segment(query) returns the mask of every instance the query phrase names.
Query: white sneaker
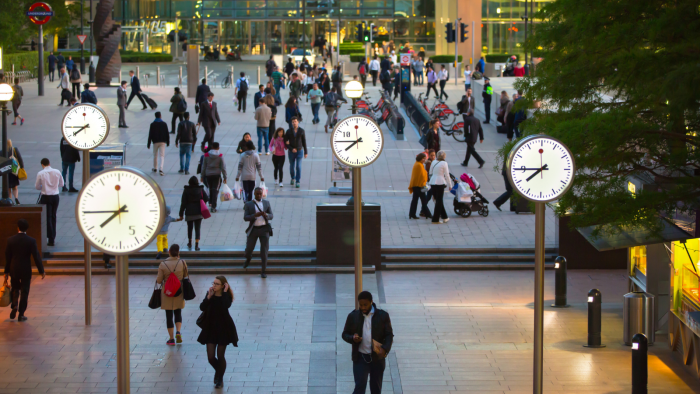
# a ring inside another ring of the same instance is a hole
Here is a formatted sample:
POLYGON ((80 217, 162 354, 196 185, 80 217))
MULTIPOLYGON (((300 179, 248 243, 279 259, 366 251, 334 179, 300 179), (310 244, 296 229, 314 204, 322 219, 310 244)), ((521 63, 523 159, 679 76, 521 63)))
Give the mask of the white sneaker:
POLYGON ((280 181, 279 184, 280 187, 283 187, 283 185, 284 187, 283 182, 280 181))
POLYGON ((267 151, 265 155, 270 155, 270 154, 269 150, 268 153, 267 151))
POLYGON ((446 223, 451 219, 447 218, 445 219, 443 219, 443 223, 446 223))

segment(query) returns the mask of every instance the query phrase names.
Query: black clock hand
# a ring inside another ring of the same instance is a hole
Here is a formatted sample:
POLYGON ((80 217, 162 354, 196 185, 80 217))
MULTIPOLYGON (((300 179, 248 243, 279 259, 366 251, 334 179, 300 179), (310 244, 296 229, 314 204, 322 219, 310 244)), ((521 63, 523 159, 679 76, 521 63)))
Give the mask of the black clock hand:
MULTIPOLYGON (((86 214, 92 214, 109 213, 113 213, 120 212, 117 210, 109 210, 107 211, 84 211, 81 213, 86 214)), ((122 211, 125 212, 129 212, 126 210, 122 211)))
POLYGON ((541 169, 537 169, 531 176, 526 179, 528 182, 543 170, 547 170, 547 164, 545 164, 541 169))
POLYGON ((355 141, 346 148, 345 151, 349 150, 350 148, 359 142, 363 142, 361 137, 356 141, 355 141))
POLYGON ((102 228, 106 225, 112 220, 116 217, 120 215, 120 213, 125 212, 126 212, 127 205, 123 205, 119 210, 115 212, 104 222, 99 226, 102 228))
POLYGON ((543 168, 527 168, 523 167, 514 169, 517 171, 521 171, 532 170, 532 171, 537 170, 548 170, 548 167, 547 169, 546 166, 543 168))
POLYGON ((89 125, 86 125, 84 126, 78 130, 73 133, 73 136, 77 135, 80 131, 84 130, 84 129, 89 127, 89 125))

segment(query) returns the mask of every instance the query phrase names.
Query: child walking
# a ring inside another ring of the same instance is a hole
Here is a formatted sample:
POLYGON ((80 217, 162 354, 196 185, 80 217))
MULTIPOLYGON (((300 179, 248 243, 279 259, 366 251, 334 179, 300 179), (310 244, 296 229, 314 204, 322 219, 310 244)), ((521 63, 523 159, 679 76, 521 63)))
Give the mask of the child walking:
POLYGON ((177 219, 171 216, 171 207, 166 205, 166 215, 164 223, 160 230, 159 234, 157 236, 157 245, 158 253, 155 259, 161 259, 163 253, 168 253, 169 248, 168 239, 169 224, 172 222, 178 222, 183 219, 177 219))
POLYGON ((275 185, 279 180, 279 186, 283 188, 283 166, 285 162, 285 154, 286 146, 284 142, 284 138, 285 130, 281 127, 276 129, 275 134, 270 144, 269 149, 273 155, 272 159, 274 167, 274 173, 275 185), (278 176, 278 171, 279 173, 279 179, 278 176))

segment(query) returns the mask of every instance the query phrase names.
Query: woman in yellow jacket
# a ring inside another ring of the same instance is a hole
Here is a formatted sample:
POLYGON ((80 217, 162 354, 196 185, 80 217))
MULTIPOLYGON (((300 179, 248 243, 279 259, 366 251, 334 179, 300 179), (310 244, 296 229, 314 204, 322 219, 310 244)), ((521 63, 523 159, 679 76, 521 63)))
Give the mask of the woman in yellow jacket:
POLYGON ((419 215, 427 219, 433 218, 427 206, 428 198, 422 189, 427 185, 427 173, 424 164, 427 158, 426 153, 421 153, 416 156, 416 161, 413 167, 409 187, 408 186, 409 192, 413 194, 409 212, 409 219, 419 219, 416 214, 418 199, 421 199, 421 212, 419 215))

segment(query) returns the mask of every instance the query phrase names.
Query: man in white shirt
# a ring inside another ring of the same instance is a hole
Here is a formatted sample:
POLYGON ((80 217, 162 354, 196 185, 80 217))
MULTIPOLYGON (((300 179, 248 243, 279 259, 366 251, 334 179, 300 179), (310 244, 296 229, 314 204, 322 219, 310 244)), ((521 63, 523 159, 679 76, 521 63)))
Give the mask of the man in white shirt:
POLYGON ((259 238, 260 240, 260 254, 262 266, 261 277, 266 278, 266 271, 269 246, 269 239, 272 234, 272 228, 268 222, 273 219, 273 215, 269 201, 263 199, 263 192, 262 188, 258 187, 254 189, 254 199, 244 204, 244 220, 250 222, 246 231, 247 239, 245 254, 246 260, 244 264, 244 269, 248 267, 252 258, 252 253, 259 238))
POLYGON ((61 103, 57 106, 63 106, 64 100, 69 102, 70 97, 64 94, 63 92, 66 91, 72 96, 70 89, 71 85, 69 76, 66 71, 65 67, 61 67, 59 72, 60 76, 60 82, 56 89, 61 89, 61 103))
POLYGON ((35 185, 36 190, 41 190, 41 195, 39 203, 46 205, 47 229, 48 246, 54 246, 56 234, 56 215, 59 203, 59 192, 64 185, 64 180, 60 171, 51 167, 49 159, 44 158, 40 161, 43 169, 37 173, 35 185))
POLYGON ((449 73, 445 67, 443 64, 438 74, 438 76, 440 87, 440 94, 438 98, 441 100, 444 94, 446 100, 450 97, 445 93, 444 89, 446 85, 446 83, 449 78, 449 73))
POLYGON ((469 65, 466 65, 465 68, 464 72, 465 82, 465 91, 468 91, 470 88, 471 90, 471 76, 472 72, 469 65))
POLYGON ((378 77, 378 75, 380 68, 380 63, 377 56, 375 55, 369 64, 369 70, 372 77, 373 86, 376 86, 376 82, 378 77))

